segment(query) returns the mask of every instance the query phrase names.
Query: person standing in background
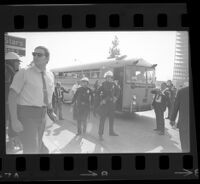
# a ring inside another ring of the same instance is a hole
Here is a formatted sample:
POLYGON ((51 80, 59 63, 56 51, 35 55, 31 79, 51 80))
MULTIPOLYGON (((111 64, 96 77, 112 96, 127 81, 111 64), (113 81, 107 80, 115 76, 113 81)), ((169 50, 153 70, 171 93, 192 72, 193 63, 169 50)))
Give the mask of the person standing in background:
MULTIPOLYGON (((76 82, 72 87, 71 91, 72 99, 75 94, 78 88, 81 87, 80 82, 78 79, 76 82)), ((72 109, 73 113, 73 120, 78 120, 76 119, 77 115, 77 106, 76 101, 73 105, 73 111, 72 109)))
POLYGON ((64 100, 63 102, 64 97, 64 93, 69 93, 69 91, 65 90, 64 87, 62 87, 60 82, 57 82, 56 85, 53 96, 55 98, 54 101, 54 111, 57 115, 59 118, 59 120, 64 120, 62 112, 62 107, 64 100))
POLYGON ((100 102, 100 96, 98 95, 98 91, 101 85, 99 84, 99 80, 96 80, 96 81, 93 88, 95 88, 93 90, 94 104, 93 114, 95 118, 97 116, 97 112, 96 111, 98 106, 100 102))
POLYGON ((48 153, 48 149, 44 144, 42 140, 44 131, 45 130, 47 109, 52 109, 52 103, 51 105, 52 96, 54 89, 54 76, 52 72, 46 70, 46 66, 49 62, 50 54, 47 48, 42 46, 35 47, 33 54, 32 52, 34 65, 20 70, 15 76, 11 85, 8 99, 9 105, 9 109, 11 116, 11 121, 12 129, 17 132, 19 136, 23 146, 23 154, 29 154, 48 153))
POLYGON ((92 105, 93 101, 93 95, 92 90, 88 87, 89 81, 90 80, 86 77, 83 77, 81 80, 81 87, 78 88, 72 100, 71 104, 76 103, 77 105, 77 118, 76 116, 77 122, 77 135, 81 135, 83 132, 85 135, 87 128, 87 119, 90 112, 90 109, 92 105))
POLYGON ((170 117, 174 102, 175 96, 175 91, 173 89, 174 86, 171 80, 169 80, 167 81, 167 85, 168 99, 167 104, 168 112, 168 116, 164 119, 169 119, 170 117))
POLYGON ((72 86, 71 93, 72 91, 72 96, 74 96, 74 95, 79 87, 80 87, 80 81, 79 80, 72 86))
POLYGON ((165 110, 166 110, 168 94, 166 94, 167 86, 167 84, 166 83, 162 83, 160 89, 155 89, 150 92, 153 94, 155 94, 152 104, 153 107, 155 112, 156 118, 156 125, 157 125, 155 129, 153 130, 158 131, 159 131, 159 135, 164 135, 165 133, 165 129, 164 114, 165 110))

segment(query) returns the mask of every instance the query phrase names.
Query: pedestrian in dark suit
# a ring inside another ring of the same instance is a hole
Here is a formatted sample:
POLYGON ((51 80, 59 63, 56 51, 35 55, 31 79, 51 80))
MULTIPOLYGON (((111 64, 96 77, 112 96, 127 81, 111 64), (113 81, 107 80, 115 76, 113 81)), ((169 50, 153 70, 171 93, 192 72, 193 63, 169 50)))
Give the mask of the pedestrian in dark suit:
POLYGON ((178 91, 176 96, 174 105, 170 119, 170 123, 172 126, 175 125, 175 121, 178 113, 179 111, 179 116, 177 126, 177 128, 179 128, 180 139, 182 151, 185 152, 189 152, 190 150, 190 142, 189 123, 189 88, 188 86, 182 88, 178 91))
POLYGON ((159 131, 159 135, 164 135, 165 133, 165 126, 164 117, 164 113, 166 109, 167 103, 167 97, 168 99, 166 91, 167 87, 166 83, 162 83, 160 89, 155 89, 150 92, 153 94, 155 94, 152 105, 154 109, 156 117, 156 122, 157 126, 155 130, 154 128, 155 131, 159 131))
POLYGON ((87 119, 90 112, 91 106, 93 102, 93 94, 92 90, 88 87, 89 81, 90 80, 86 77, 83 77, 81 80, 81 87, 78 88, 75 93, 72 100, 71 104, 77 103, 76 104, 77 108, 76 109, 77 113, 76 111, 77 118, 76 116, 77 124, 77 135, 81 135, 82 133, 86 133, 87 127, 87 119))
POLYGON ((98 90, 98 94, 100 97, 100 103, 97 112, 99 113, 100 117, 99 130, 98 132, 100 141, 104 140, 103 139, 104 126, 106 118, 108 117, 109 119, 109 135, 112 136, 117 136, 119 135, 114 132, 114 120, 115 104, 118 98, 119 98, 119 94, 120 92, 117 86, 113 81, 113 73, 110 71, 109 71, 105 73, 104 78, 106 78, 106 81, 103 82, 101 86, 98 90))
POLYGON ((168 80, 167 83, 167 90, 166 90, 168 98, 167 101, 168 115, 165 119, 169 119, 171 114, 174 102, 175 95, 174 86, 171 80, 168 80))

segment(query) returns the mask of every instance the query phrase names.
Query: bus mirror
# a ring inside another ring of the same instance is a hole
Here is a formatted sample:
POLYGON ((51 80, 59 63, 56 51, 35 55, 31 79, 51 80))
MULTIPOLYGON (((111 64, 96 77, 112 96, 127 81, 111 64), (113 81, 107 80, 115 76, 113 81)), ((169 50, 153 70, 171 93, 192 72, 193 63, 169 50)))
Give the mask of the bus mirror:
POLYGON ((137 61, 135 61, 131 64, 136 65, 139 61, 138 59, 137 61))
POLYGON ((158 65, 156 64, 154 64, 153 63, 152 68, 154 68, 158 65))

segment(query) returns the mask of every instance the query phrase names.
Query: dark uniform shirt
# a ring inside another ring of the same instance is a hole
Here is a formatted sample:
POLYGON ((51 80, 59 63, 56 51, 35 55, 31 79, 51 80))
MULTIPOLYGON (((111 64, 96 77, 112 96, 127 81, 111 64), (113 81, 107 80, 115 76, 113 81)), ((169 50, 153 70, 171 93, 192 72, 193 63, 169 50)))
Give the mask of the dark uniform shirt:
POLYGON ((79 87, 74 95, 71 104, 75 103, 74 110, 74 119, 76 119, 82 121, 82 120, 84 121, 86 120, 88 115, 89 115, 91 105, 93 104, 93 93, 91 89, 87 87, 79 87))
POLYGON ((91 89, 87 87, 79 87, 76 92, 72 100, 72 104, 73 103, 76 101, 78 106, 88 106, 92 105, 93 97, 93 93, 91 89))
POLYGON ((98 92, 100 96, 101 100, 105 100, 107 102, 105 103, 113 102, 114 98, 114 97, 118 98, 120 93, 120 90, 117 85, 113 82, 110 82, 106 81, 104 82, 103 82, 101 87, 98 90, 98 92))
POLYGON ((120 90, 117 85, 113 82, 106 81, 102 83, 102 84, 98 90, 99 100, 99 105, 97 107, 96 112, 101 116, 106 116, 106 114, 111 113, 113 113, 115 109, 115 105, 114 98, 118 99, 120 94, 120 90))

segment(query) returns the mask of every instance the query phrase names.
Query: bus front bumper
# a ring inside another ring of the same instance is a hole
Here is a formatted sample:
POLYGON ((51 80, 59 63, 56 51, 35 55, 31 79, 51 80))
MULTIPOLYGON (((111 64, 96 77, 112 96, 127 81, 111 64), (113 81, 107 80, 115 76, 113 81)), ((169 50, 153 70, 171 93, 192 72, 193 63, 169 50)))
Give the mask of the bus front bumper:
POLYGON ((152 110, 153 108, 151 104, 146 104, 148 105, 139 105, 141 106, 137 105, 133 105, 132 108, 128 107, 124 107, 123 110, 123 112, 130 112, 130 113, 134 112, 138 112, 152 110))

